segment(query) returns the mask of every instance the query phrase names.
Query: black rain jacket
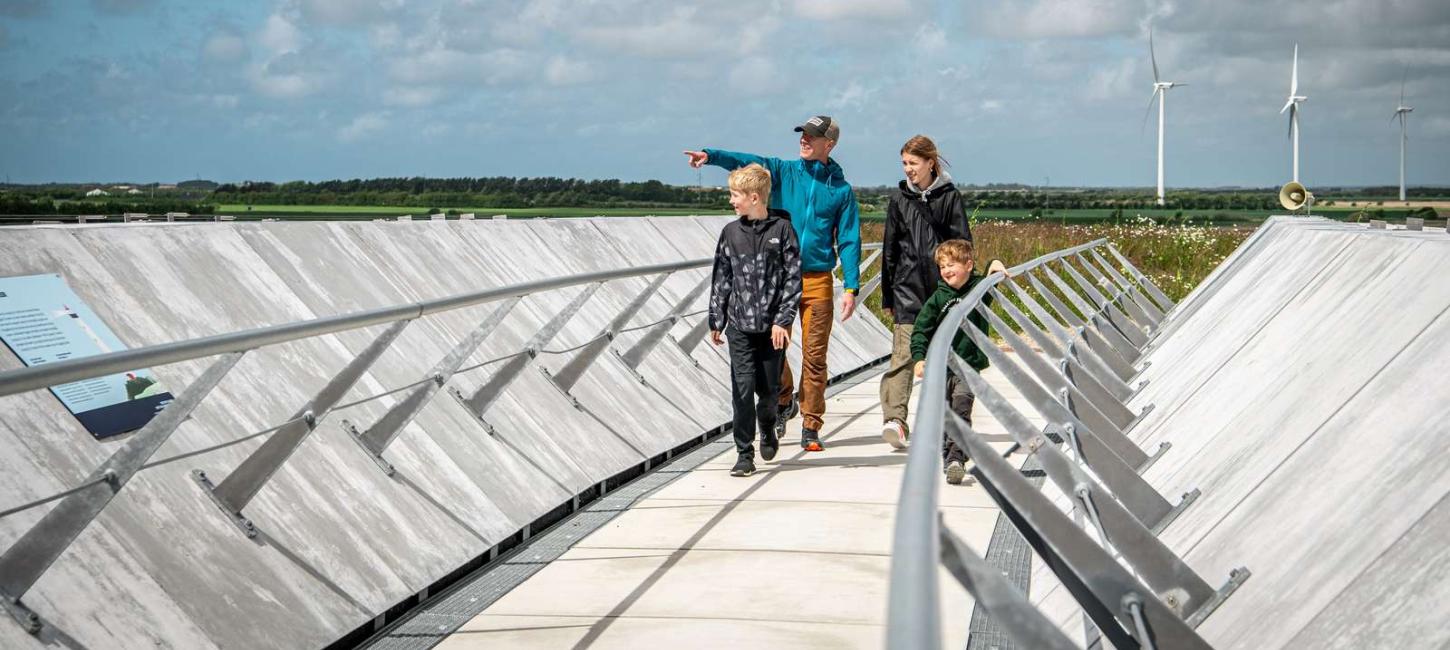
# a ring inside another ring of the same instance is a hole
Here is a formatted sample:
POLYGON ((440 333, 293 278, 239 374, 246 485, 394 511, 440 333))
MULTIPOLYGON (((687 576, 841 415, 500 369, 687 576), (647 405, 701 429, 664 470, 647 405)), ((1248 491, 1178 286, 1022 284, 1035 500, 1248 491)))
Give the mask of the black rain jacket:
POLYGON ((940 280, 939 270, 933 256, 936 246, 949 239, 972 239, 968 218, 961 196, 947 176, 943 175, 926 192, 919 191, 904 179, 889 198, 883 244, 882 289, 882 308, 894 309, 894 321, 898 324, 914 323, 923 303, 932 294, 940 280))
POLYGON ((709 328, 715 331, 723 331, 728 323, 740 332, 760 333, 769 331, 773 324, 789 329, 792 325, 802 296, 800 248, 788 211, 770 208, 765 219, 753 221, 743 216, 722 228, 714 260, 709 308, 709 328))

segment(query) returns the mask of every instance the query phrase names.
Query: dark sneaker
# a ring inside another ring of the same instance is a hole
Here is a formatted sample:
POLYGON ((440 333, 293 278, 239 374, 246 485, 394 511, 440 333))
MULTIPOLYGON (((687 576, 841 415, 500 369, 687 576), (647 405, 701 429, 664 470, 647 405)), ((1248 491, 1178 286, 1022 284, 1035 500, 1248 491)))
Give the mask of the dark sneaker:
POLYGON ((764 461, 771 461, 776 456, 779 446, 779 440, 772 429, 771 431, 762 431, 760 443, 760 448, 761 456, 764 461))
POLYGON ((778 421, 782 423, 799 415, 799 402, 793 395, 791 401, 786 405, 779 408, 778 417, 778 421))
POLYGON ((743 477, 752 475, 756 470, 752 457, 745 455, 741 455, 729 474, 734 477, 743 477))
POLYGON ((823 451, 824 447, 819 438, 819 435, 817 431, 805 428, 802 428, 801 435, 801 447, 807 451, 823 451))

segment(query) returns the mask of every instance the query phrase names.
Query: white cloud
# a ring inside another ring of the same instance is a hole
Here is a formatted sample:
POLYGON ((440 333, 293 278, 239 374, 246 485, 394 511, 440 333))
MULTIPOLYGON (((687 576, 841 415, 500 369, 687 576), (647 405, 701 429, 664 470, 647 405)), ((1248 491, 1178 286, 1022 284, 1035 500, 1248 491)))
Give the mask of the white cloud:
POLYGON ((438 100, 443 95, 442 90, 435 86, 401 86, 386 91, 383 96, 383 103, 387 105, 414 107, 428 105, 438 100))
POLYGON ((771 93, 777 88, 778 81, 775 65, 770 59, 762 56, 752 56, 741 60, 731 67, 728 76, 728 82, 731 89, 742 95, 763 95, 771 93))
POLYGON ((545 69, 545 77, 549 83, 556 85, 568 85, 582 83, 592 78, 592 69, 586 62, 574 60, 561 56, 556 56, 551 58, 545 69))
POLYGON ((302 41, 302 33, 292 21, 281 15, 276 13, 269 15, 264 25, 257 36, 259 43, 273 54, 282 54, 299 51, 302 41))
POLYGON ((310 22, 316 24, 339 26, 352 26, 369 24, 386 19, 402 8, 405 3, 401 0, 301 0, 300 5, 302 15, 310 22))
POLYGON ((1135 33, 1146 10, 1142 0, 1006 0, 979 7, 970 23, 983 33, 999 38, 1014 40, 1071 37, 1097 37, 1135 33))
POLYGON ((248 49, 245 40, 240 36, 229 31, 219 31, 208 38, 203 49, 206 56, 210 59, 223 62, 237 62, 247 57, 248 49))
POLYGON ((858 109, 869 101, 874 92, 868 89, 858 80, 852 80, 832 98, 825 105, 832 110, 858 109))
POLYGON ((507 48, 478 53, 465 52, 456 50, 438 48, 396 58, 388 67, 388 73, 393 79, 408 84, 475 83, 480 81, 493 84, 503 83, 527 78, 534 74, 534 63, 527 52, 507 48))
POLYGON ((354 142, 382 131, 388 124, 389 113, 384 112, 380 113, 368 113, 357 116, 347 125, 339 129, 337 134, 338 139, 343 142, 354 142))
POLYGON ((867 18, 891 18, 914 14, 914 8, 911 0, 795 0, 791 3, 794 14, 801 17, 819 20, 849 20, 867 18))

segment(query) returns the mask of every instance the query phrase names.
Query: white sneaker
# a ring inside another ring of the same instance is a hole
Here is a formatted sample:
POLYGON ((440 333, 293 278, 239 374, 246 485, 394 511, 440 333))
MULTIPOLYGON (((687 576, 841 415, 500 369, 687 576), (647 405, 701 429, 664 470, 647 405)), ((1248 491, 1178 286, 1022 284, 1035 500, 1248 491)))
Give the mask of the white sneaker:
POLYGON ((907 437, 906 430, 902 423, 894 419, 888 421, 883 425, 882 432, 882 436, 883 440, 896 449, 906 449, 907 437))

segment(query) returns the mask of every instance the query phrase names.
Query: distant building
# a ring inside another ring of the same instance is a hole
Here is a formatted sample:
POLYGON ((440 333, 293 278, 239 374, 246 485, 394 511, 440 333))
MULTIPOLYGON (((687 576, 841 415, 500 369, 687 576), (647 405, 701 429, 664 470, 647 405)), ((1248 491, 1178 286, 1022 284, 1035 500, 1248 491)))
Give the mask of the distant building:
POLYGON ((124 191, 134 189, 128 185, 116 185, 112 187, 113 190, 124 191))
POLYGON ((127 191, 127 195, 138 195, 143 193, 140 189, 132 188, 127 191))
POLYGON ((109 196, 109 193, 102 189, 98 188, 88 191, 84 196, 90 197, 109 196))
POLYGON ((173 190, 177 189, 177 184, 158 184, 155 189, 162 190, 173 190))

